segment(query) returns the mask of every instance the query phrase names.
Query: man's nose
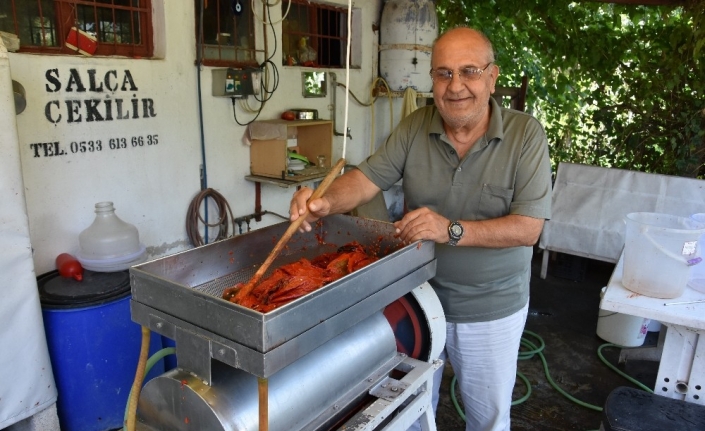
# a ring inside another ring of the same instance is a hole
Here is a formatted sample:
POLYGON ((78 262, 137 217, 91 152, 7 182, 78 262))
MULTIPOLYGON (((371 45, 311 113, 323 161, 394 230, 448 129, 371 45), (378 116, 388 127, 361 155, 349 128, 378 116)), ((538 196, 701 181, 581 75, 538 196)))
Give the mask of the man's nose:
POLYGON ((453 72, 453 73, 450 80, 448 84, 448 89, 449 89, 454 92, 460 91, 465 85, 464 81, 461 78, 459 73, 457 72, 453 72))

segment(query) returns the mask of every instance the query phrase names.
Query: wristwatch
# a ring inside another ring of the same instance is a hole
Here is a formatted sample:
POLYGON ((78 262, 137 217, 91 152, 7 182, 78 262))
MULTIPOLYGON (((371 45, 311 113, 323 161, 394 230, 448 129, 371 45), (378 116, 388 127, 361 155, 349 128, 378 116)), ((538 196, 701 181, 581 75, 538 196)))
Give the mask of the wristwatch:
POLYGON ((450 239, 447 244, 452 246, 456 246, 462 237, 464 233, 464 228, 458 221, 454 221, 449 224, 448 231, 450 239))

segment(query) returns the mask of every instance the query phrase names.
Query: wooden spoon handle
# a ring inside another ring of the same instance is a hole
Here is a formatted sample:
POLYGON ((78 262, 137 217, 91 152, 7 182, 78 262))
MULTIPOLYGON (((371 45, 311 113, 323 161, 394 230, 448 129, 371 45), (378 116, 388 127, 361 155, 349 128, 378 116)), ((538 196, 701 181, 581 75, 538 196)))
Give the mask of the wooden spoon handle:
MULTIPOLYGON (((240 288, 235 297, 233 302, 238 302, 249 294, 265 273, 284 247, 288 241, 299 228, 309 214, 308 206, 305 213, 299 216, 299 218, 292 222, 277 243, 274 248, 269 254, 264 262, 247 284, 240 288)), ((342 157, 325 177, 317 189, 313 193, 308 201, 320 198, 325 192, 331 184, 337 175, 343 168, 346 162, 342 157)))

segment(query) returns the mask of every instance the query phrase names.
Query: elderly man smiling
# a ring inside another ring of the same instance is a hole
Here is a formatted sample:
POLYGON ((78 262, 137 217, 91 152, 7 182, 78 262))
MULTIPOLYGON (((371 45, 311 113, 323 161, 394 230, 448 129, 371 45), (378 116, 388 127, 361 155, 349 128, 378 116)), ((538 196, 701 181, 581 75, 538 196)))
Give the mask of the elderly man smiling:
MULTIPOLYGON (((447 321, 447 342, 442 357, 449 359, 458 380, 466 415, 466 431, 497 431, 510 429, 510 411, 520 340, 527 316, 532 247, 538 239, 545 219, 550 218, 551 176, 547 142, 543 128, 536 119, 525 113, 502 108, 492 98, 499 69, 495 64, 492 43, 478 30, 463 27, 450 30, 439 37, 433 47, 431 73, 435 106, 421 108, 404 118, 382 146, 356 169, 341 176, 331 185, 324 197, 308 202, 310 212, 302 229, 310 231, 310 223, 327 215, 350 211, 403 178, 403 189, 408 211, 395 225, 401 238, 408 241, 429 240, 436 242, 437 274, 430 281, 442 303, 447 321)), ((304 188, 294 194, 290 207, 292 222, 304 213, 311 190, 304 188)), ((434 409, 437 403, 442 373, 440 369, 434 378, 434 409)))

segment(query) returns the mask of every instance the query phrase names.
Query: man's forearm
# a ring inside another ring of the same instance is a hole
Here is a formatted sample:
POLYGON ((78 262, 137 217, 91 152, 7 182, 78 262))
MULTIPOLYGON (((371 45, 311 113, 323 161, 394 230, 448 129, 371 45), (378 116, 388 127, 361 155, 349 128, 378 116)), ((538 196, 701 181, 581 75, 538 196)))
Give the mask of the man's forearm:
POLYGON ((460 221, 464 225, 465 235, 458 245, 492 248, 499 248, 521 246, 532 246, 537 242, 543 227, 544 220, 525 216, 515 215, 509 215, 500 218, 477 221, 460 221))
POLYGON ((368 202, 380 191, 360 170, 354 169, 337 178, 331 185, 324 195, 331 205, 330 214, 339 214, 349 212, 358 206, 368 202))

